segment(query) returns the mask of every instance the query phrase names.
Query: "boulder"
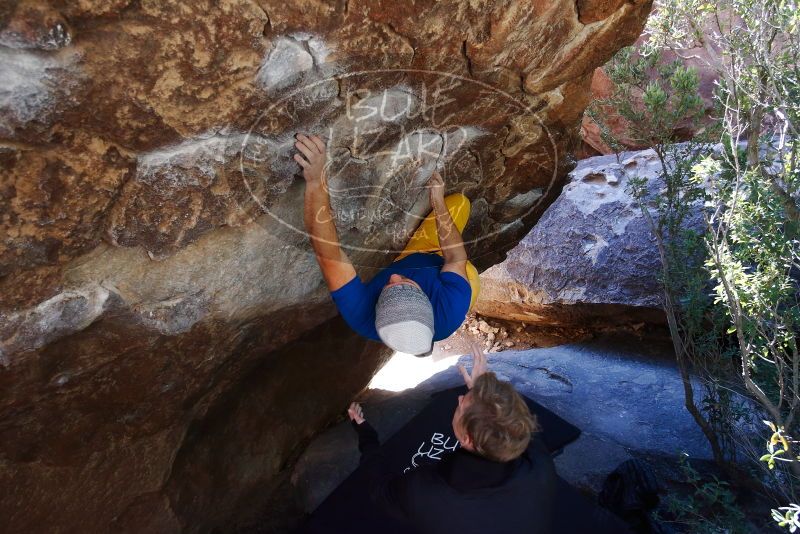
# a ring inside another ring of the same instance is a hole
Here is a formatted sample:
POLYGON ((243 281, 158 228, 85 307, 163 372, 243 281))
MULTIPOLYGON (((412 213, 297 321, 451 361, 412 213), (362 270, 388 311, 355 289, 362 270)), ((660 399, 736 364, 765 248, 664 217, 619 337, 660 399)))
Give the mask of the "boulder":
POLYGON ((0 6, 0 489, 0 511, 6 531, 223 531, 267 505, 306 439, 329 422, 385 359, 384 349, 355 338, 336 316, 302 226, 303 181, 292 158, 293 135, 299 131, 321 134, 328 140, 332 202, 339 234, 361 275, 390 262, 429 208, 424 183, 435 168, 444 173, 449 192, 462 192, 472 200, 472 216, 465 234, 474 263, 486 268, 522 237, 558 193, 569 168, 594 69, 639 35, 652 2, 581 2, 582 19, 574 2, 395 2, 372 0, 338 2, 89 0, 71 3, 22 0, 0 6))
POLYGON ((506 260, 481 273, 482 290, 475 308, 479 314, 543 325, 612 326, 644 322, 664 322, 661 287, 659 281, 661 263, 653 233, 628 189, 628 180, 633 177, 646 178, 650 192, 657 194, 663 184, 660 179, 661 165, 654 151, 625 152, 618 156, 599 156, 580 161, 568 177, 568 181, 559 197, 549 208, 531 231, 507 256, 506 260))

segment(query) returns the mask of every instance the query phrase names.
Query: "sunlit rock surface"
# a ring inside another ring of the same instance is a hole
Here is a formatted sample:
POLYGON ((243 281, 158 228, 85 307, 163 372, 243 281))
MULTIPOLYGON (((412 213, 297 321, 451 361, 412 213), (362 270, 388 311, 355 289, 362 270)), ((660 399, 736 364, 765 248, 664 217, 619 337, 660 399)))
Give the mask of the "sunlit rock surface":
POLYGON ((646 179, 650 193, 657 195, 664 183, 660 180, 661 164, 655 153, 649 150, 581 160, 569 176, 560 196, 548 209, 528 235, 510 253, 505 261, 488 269, 481 274, 482 291, 475 308, 479 313, 495 317, 549 325, 610 326, 643 322, 663 322, 662 303, 663 290, 659 282, 661 263, 655 239, 638 205, 628 190, 630 177, 646 179))
POLYGON ((434 168, 444 173, 449 192, 461 191, 471 199, 474 213, 465 234, 476 265, 490 266, 528 230, 558 193, 569 168, 594 69, 639 35, 651 2, 420 2, 356 1, 262 2, 227 0, 216 3, 113 0, 63 3, 25 0, 0 5, 0 489, 0 515, 8 531, 223 531, 264 507, 304 441, 328 422, 367 381, 385 355, 378 346, 355 339, 340 322, 325 322, 336 315, 302 229, 302 181, 291 158, 295 131, 318 133, 329 140, 331 198, 341 238, 363 275, 391 260, 429 208, 423 185, 434 168), (294 349, 281 348, 305 335, 294 349))

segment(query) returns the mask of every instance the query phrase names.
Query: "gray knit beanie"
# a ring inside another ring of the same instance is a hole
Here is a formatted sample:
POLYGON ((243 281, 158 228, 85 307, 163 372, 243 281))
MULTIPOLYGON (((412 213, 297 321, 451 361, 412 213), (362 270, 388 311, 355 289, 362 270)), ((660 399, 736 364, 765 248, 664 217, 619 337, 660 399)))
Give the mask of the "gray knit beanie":
POLYGON ((418 287, 408 284, 398 284, 383 288, 376 305, 376 318, 375 325, 379 336, 386 345, 396 351, 416 355, 426 355, 431 352, 434 332, 434 323, 432 306, 426 294, 418 287))

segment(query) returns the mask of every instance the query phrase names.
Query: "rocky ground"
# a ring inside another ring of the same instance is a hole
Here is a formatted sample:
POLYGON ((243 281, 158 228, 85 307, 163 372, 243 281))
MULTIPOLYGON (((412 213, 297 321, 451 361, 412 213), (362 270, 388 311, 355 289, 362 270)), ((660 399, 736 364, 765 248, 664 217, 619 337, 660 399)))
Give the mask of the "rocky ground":
POLYGON ((450 337, 435 344, 433 358, 437 359, 469 353, 471 344, 475 343, 488 353, 525 350, 533 348, 551 347, 590 339, 599 335, 610 334, 629 334, 636 337, 656 337, 665 335, 662 327, 653 324, 643 322, 617 326, 595 327, 558 326, 533 324, 505 320, 470 312, 462 326, 450 337))

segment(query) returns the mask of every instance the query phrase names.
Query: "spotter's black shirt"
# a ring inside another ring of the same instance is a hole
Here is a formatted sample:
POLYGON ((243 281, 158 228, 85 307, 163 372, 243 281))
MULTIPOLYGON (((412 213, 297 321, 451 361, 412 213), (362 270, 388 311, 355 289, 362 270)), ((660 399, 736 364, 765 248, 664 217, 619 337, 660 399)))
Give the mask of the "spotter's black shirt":
POLYGON ((556 475, 552 459, 539 439, 532 439, 528 449, 517 459, 506 463, 492 461, 460 448, 435 464, 422 466, 403 474, 387 473, 385 459, 380 450, 377 433, 368 423, 354 426, 359 435, 359 448, 362 454, 361 463, 368 473, 371 499, 396 518, 407 521, 420 533, 489 534, 546 534, 551 532, 556 484, 556 475))

